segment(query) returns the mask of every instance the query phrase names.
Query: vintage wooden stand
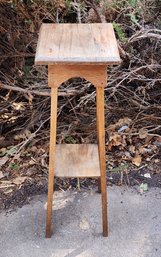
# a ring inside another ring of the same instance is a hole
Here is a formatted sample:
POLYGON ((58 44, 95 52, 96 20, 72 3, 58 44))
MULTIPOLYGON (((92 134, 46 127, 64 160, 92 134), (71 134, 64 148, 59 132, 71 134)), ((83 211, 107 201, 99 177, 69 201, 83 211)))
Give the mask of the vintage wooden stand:
POLYGON ((47 217, 46 222, 46 237, 51 237, 52 208, 54 185, 54 176, 63 177, 98 177, 100 184, 100 188, 102 199, 103 236, 108 236, 107 207, 106 182, 105 138, 104 105, 104 88, 107 82, 106 73, 106 69, 107 65, 115 64, 119 64, 120 60, 117 45, 112 25, 107 23, 99 24, 43 24, 40 31, 35 61, 36 65, 48 65, 48 83, 51 88, 51 116, 50 139, 49 166, 48 191, 47 217), (66 144, 56 145, 57 104, 58 92, 58 87, 65 81, 73 77, 81 77, 91 82, 96 88, 96 106, 97 128, 97 134, 98 144, 66 144))

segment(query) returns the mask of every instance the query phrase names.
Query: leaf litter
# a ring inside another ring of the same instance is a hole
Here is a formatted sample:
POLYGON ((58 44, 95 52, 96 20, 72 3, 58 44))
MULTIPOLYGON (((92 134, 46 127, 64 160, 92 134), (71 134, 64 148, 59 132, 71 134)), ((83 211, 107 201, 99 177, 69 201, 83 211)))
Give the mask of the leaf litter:
MULTIPOLYGON (((108 6, 96 4, 93 9, 92 5, 87 7, 85 3, 79 11, 82 23, 99 22, 103 20, 98 16, 102 9, 105 21, 113 23, 118 41, 122 62, 121 66, 108 69, 108 86, 105 90, 105 108, 107 172, 107 181, 109 185, 115 184, 138 185, 138 187, 143 183, 148 183, 148 186, 161 186, 161 123, 160 94, 159 90, 160 80, 160 60, 158 39, 160 35, 159 25, 161 20, 158 6, 155 1, 149 1, 146 9, 141 3, 142 13, 138 14, 138 4, 140 9, 140 0, 136 7, 130 6, 128 1, 124 4, 115 5, 115 0, 108 6), (143 176, 149 173, 151 177, 143 176), (133 14, 129 16, 130 9, 133 14), (99 12, 94 10, 99 7, 99 12), (153 22, 154 12, 156 17, 153 22), (154 38, 149 38, 152 33, 154 38)), ((53 6, 43 3, 43 8, 38 8, 37 3, 21 3, 2 1, 0 12, 2 32, 1 40, 2 44, 2 54, 1 59, 2 71, 0 75, 1 85, 1 100, 0 105, 1 109, 0 120, 2 131, 0 138, 0 177, 0 207, 9 208, 14 201, 18 205, 26 201, 27 197, 36 193, 47 192, 48 156, 49 140, 50 92, 47 86, 47 67, 37 67, 33 66, 34 55, 37 41, 38 29, 42 21, 55 22, 58 17, 54 17, 53 6), (27 15, 32 12, 33 16, 29 22, 23 22, 27 15), (17 184, 12 182, 16 180, 17 184)), ((96 143, 95 96, 95 91, 89 82, 79 78, 70 80, 61 86, 59 94, 57 143, 96 143)), ((56 9, 60 9, 59 16, 60 22, 77 22, 77 11, 71 10, 65 1, 58 1, 56 9)), ((56 179, 55 184, 56 189, 64 189, 77 188, 78 184, 77 179, 66 180, 56 179)), ((81 179, 79 188, 96 186, 97 180, 81 179)))

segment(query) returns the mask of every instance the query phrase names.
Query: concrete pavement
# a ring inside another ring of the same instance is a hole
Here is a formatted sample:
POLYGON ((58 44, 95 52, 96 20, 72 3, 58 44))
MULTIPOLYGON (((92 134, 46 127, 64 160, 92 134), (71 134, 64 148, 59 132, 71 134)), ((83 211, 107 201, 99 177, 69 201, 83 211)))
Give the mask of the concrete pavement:
POLYGON ((101 234, 102 229, 101 210, 101 199, 99 194, 92 190, 78 192, 74 191, 66 192, 56 192, 54 199, 54 208, 53 217, 54 233, 51 239, 45 239, 44 235, 45 227, 45 219, 46 197, 43 195, 34 197, 30 204, 23 207, 14 212, 6 214, 5 212, 0 214, 0 257, 161 257, 161 190, 157 188, 150 188, 149 192, 140 195, 135 188, 118 187, 114 186, 108 188, 108 198, 109 202, 108 206, 109 222, 109 238, 103 238, 101 234))

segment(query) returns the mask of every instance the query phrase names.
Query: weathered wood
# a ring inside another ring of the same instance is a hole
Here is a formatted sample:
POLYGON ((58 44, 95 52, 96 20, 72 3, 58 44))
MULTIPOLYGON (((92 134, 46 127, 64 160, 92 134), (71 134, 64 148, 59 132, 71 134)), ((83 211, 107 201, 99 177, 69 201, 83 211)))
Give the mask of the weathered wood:
POLYGON ((40 65, 45 64, 45 65, 56 64, 92 64, 116 64, 120 63, 120 59, 116 40, 112 24, 110 23, 79 24, 47 24, 43 23, 41 27, 36 54, 35 63, 40 65))
POLYGON ((57 88, 52 88, 51 91, 51 109, 50 128, 50 140, 49 159, 49 166, 48 185, 48 196, 47 207, 46 226, 46 237, 49 238, 50 238, 52 233, 51 231, 52 213, 53 192, 54 190, 54 177, 55 159, 55 155, 56 137, 56 133, 57 115, 57 88))
MULTIPOLYGON (((97 142, 99 147, 99 136, 98 129, 99 131, 98 126, 99 126, 98 121, 98 108, 96 108, 96 124, 97 138, 97 142)), ((101 179, 99 176, 98 181, 98 193, 101 193, 101 179)), ((105 82, 106 80, 106 75, 105 77, 105 82)))
POLYGON ((103 229, 103 236, 107 237, 108 235, 108 231, 107 212, 107 195, 106 176, 106 168, 105 149, 105 131, 104 112, 104 88, 98 87, 96 87, 96 98, 97 118, 98 139, 99 151, 100 168, 101 178, 101 187, 102 205, 102 209, 103 229))
POLYGON ((95 66, 89 65, 49 65, 48 68, 48 83, 49 87, 58 87, 64 82, 69 79, 73 77, 79 77, 84 78, 89 81, 94 85, 96 85, 100 87, 105 87, 106 85, 106 65, 93 65, 95 66))
POLYGON ((79 177, 77 178, 86 177, 99 177, 100 175, 99 157, 98 152, 98 145, 94 144, 61 144, 56 146, 55 168, 55 176, 60 177, 79 177))
POLYGON ((108 236, 107 207, 106 173, 105 144, 104 99, 104 88, 106 85, 106 66, 108 65, 121 63, 116 40, 113 29, 112 24, 101 23, 99 24, 43 24, 40 31, 37 49, 36 53, 35 64, 41 65, 43 64, 48 65, 48 83, 51 88, 51 117, 50 140, 49 167, 48 190, 48 199, 46 225, 46 237, 51 237, 52 206, 54 182, 54 176, 65 177, 99 177, 100 184, 99 189, 101 191, 102 201, 103 236, 108 236), (73 77, 82 77, 89 81, 96 86, 97 133, 98 145, 56 145, 56 132, 58 87, 64 82, 73 77))

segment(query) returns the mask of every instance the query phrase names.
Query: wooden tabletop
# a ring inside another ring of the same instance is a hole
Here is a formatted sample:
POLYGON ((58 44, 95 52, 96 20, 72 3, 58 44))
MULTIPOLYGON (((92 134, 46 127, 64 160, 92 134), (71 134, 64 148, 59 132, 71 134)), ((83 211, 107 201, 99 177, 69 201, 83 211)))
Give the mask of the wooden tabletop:
POLYGON ((112 24, 108 23, 81 24, 45 24, 45 23, 41 25, 36 53, 35 64, 40 65, 57 64, 55 63, 66 64, 120 64, 120 58, 119 54, 116 40, 112 24))

